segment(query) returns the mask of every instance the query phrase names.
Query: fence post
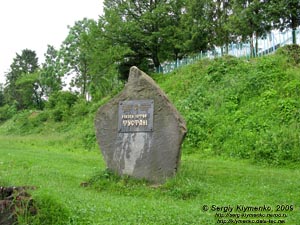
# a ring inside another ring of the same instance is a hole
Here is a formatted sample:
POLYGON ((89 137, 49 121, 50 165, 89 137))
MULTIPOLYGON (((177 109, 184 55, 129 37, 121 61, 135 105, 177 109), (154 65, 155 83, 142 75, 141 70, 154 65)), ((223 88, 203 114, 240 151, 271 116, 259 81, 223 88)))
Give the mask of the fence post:
POLYGON ((273 48, 273 52, 275 52, 275 39, 274 41, 275 37, 274 39, 274 33, 272 31, 271 35, 272 33, 272 38, 273 48))

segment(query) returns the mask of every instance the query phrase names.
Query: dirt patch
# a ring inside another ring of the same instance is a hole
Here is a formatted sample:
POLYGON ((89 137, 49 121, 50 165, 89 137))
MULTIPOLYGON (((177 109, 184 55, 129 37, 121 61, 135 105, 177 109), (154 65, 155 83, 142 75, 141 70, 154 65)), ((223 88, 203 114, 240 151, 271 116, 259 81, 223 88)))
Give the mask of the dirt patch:
POLYGON ((0 186, 0 224, 3 225, 13 225, 18 224, 18 216, 28 214, 35 215, 37 212, 36 208, 35 208, 33 200, 27 190, 33 190, 37 188, 33 187, 4 187, 0 186))

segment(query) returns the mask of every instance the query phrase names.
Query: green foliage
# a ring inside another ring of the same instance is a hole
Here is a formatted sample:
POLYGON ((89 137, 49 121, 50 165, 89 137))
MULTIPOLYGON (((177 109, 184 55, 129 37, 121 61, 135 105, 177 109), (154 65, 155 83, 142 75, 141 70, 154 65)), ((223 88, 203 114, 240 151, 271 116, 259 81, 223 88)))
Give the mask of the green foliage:
POLYGON ((101 18, 97 21, 86 19, 75 22, 74 26, 70 27, 69 33, 64 42, 60 51, 60 56, 64 61, 64 66, 65 71, 72 79, 71 85, 78 88, 83 98, 88 94, 95 100, 99 100, 108 94, 119 85, 118 78, 117 65, 124 61, 124 55, 128 53, 129 51, 126 45, 117 43, 108 36, 106 29, 106 22, 101 18))
POLYGON ((79 99, 77 99, 76 103, 74 103, 70 106, 74 106, 72 108, 72 114, 76 117, 81 117, 86 116, 89 112, 89 106, 90 104, 85 100, 81 98, 79 99))
POLYGON ((208 49, 209 30, 210 24, 210 19, 208 14, 206 10, 208 7, 207 1, 200 1, 192 0, 185 2, 186 6, 187 13, 182 15, 179 28, 183 29, 182 30, 182 39, 180 49, 182 49, 183 53, 191 52, 193 53, 208 49))
POLYGON ((94 126, 94 122, 93 122, 96 111, 102 104, 106 102, 109 98, 104 98, 101 102, 97 103, 87 102, 83 99, 79 98, 75 95, 68 92, 60 92, 52 95, 47 103, 46 107, 43 111, 31 110, 25 110, 20 112, 8 105, 0 109, 0 115, 3 116, 3 123, 0 132, 3 134, 18 134, 22 135, 35 134, 55 134, 60 133, 65 141, 59 142, 57 143, 58 147, 61 144, 67 147, 70 145, 70 149, 76 146, 75 148, 84 148, 87 150, 93 150, 98 148, 96 141, 94 126), (11 107, 12 112, 8 114, 11 107), (7 120, 8 118, 12 117, 12 119, 7 120))
POLYGON ((3 128, 2 130, 3 132, 19 134, 21 135, 41 132, 43 130, 43 126, 45 122, 48 118, 49 117, 48 112, 38 111, 28 110, 24 110, 13 115, 11 119, 7 121, 3 124, 3 128))
POLYGON ((51 112, 50 117, 56 122, 57 122, 68 119, 68 116, 69 118, 71 112, 70 111, 72 107, 76 102, 78 99, 77 95, 67 91, 60 91, 62 92, 57 92, 52 94, 49 98, 47 103, 46 104, 46 108, 51 112))
POLYGON ((204 155, 220 155, 226 157, 234 157, 253 160, 253 162, 268 163, 278 165, 282 165, 299 161, 299 123, 300 104, 298 100, 300 95, 300 75, 298 67, 294 67, 294 60, 289 61, 298 54, 288 51, 292 56, 287 56, 286 49, 281 49, 277 55, 248 61, 231 57, 226 57, 215 59, 210 62, 200 62, 196 65, 180 69, 162 80, 158 77, 156 78, 168 94, 187 121, 188 131, 184 144, 189 147, 189 153, 200 152, 204 155))
POLYGON ((38 93, 39 86, 38 82, 38 75, 37 71, 39 67, 38 64, 38 59, 35 52, 31 50, 23 49, 21 55, 17 54, 13 61, 13 62, 10 66, 10 71, 6 75, 7 85, 5 89, 6 100, 7 104, 12 104, 16 102, 18 109, 26 109, 30 108, 34 105, 40 108, 42 108, 40 95, 38 93))
POLYGON ((233 34, 237 37, 242 35, 243 40, 247 40, 250 41, 251 46, 251 54, 253 54, 254 38, 262 37, 263 36, 272 29, 272 22, 270 14, 268 10, 268 6, 267 1, 263 0, 262 1, 252 0, 239 0, 232 3, 232 8, 234 13, 231 13, 229 21, 230 21, 230 29, 233 34))
MULTIPOLYGON (((300 96, 300 76, 299 67, 289 58, 295 58, 296 52, 289 56, 284 49, 274 55, 257 59, 246 60, 228 56, 211 60, 204 60, 187 67, 183 67, 169 75, 154 75, 154 78, 167 94, 184 117, 187 123, 188 133, 183 145, 185 153, 199 153, 205 156, 213 156, 232 157, 251 160, 256 163, 265 163, 277 165, 282 165, 300 162, 299 150, 300 146, 299 139, 300 105, 298 100, 300 96)), ((68 139, 67 143, 90 150, 97 149, 93 120, 97 109, 111 97, 107 97, 100 102, 88 102, 68 92, 57 92, 50 96, 44 111, 25 111, 14 116, 12 120, 5 122, 1 127, 2 133, 19 133, 17 134, 60 132, 64 138, 68 139)), ((14 113, 5 114, 10 107, 6 106, 1 114, 5 118, 14 113)), ((183 190, 188 190, 187 186, 183 190)))
POLYGON ((40 74, 40 79, 41 85, 45 93, 44 94, 48 97, 54 92, 60 91, 62 88, 62 80, 61 80, 64 75, 65 71, 63 66, 60 61, 62 60, 62 54, 52 46, 48 45, 46 53, 44 54, 45 60, 46 61, 42 64, 42 68, 40 74))
MULTIPOLYGON (((121 0, 105 0, 104 5, 104 14, 97 21, 85 18, 75 22, 73 26, 69 27, 69 32, 59 50, 49 45, 45 54, 45 60, 40 69, 35 51, 25 49, 14 58, 9 71, 5 74, 7 85, 4 90, 0 86, 0 106, 7 104, 11 105, 17 103, 18 110, 31 109, 43 109, 43 98, 63 89, 62 77, 68 75, 71 81, 70 85, 76 87, 84 99, 88 94, 94 101, 98 101, 123 85, 119 80, 126 80, 130 66, 137 66, 146 72, 151 73, 165 62, 179 59, 196 52, 214 50, 215 46, 221 47, 222 56, 224 49, 228 53, 228 43, 237 43, 241 41, 250 41, 251 53, 255 55, 254 49, 255 39, 265 36, 270 30, 292 28, 293 32, 293 43, 296 43, 296 30, 299 25, 299 0, 260 0, 238 0, 234 1, 222 0, 157 0, 153 1, 121 0)), ((61 110, 57 109, 53 116, 55 120, 60 121, 64 116, 61 110)), ((293 55, 295 63, 299 63, 298 52, 293 55)), ((220 79, 220 74, 211 72, 215 79, 220 79)))
POLYGON ((280 30, 284 30, 288 28, 292 28, 292 43, 296 45, 296 30, 297 28, 300 24, 299 15, 300 17, 300 2, 297 0, 274 0, 270 2, 269 7, 270 12, 269 16, 272 16, 273 26, 279 28, 280 30))
POLYGON ((40 110, 43 109, 44 105, 43 98, 42 100, 43 95, 43 91, 41 87, 39 78, 39 74, 38 72, 34 72, 34 73, 27 74, 23 74, 23 75, 19 77, 15 84, 16 92, 18 95, 18 108, 21 109, 30 109, 35 108, 40 110))
POLYGON ((294 65, 300 64, 300 46, 295 44, 291 45, 287 45, 277 50, 276 54, 285 56, 287 59, 288 63, 296 64, 294 65))
POLYGON ((181 18, 183 5, 183 1, 173 1, 159 0, 147 2, 143 1, 132 1, 128 0, 124 1, 116 0, 111 1, 104 1, 104 8, 105 14, 104 18, 107 23, 106 29, 108 37, 116 41, 119 45, 129 47, 131 51, 126 56, 126 60, 119 66, 126 75, 130 66, 136 65, 147 72, 153 69, 153 67, 158 68, 163 61, 170 59, 176 59, 180 54, 182 57, 182 47, 177 43, 181 43, 184 38, 183 32, 179 27, 183 27, 180 22, 181 18))
POLYGON ((17 113, 17 109, 16 106, 13 105, 11 106, 7 104, 1 107, 0 108, 0 123, 5 121, 11 118, 17 113))
POLYGON ((2 83, 0 83, 0 107, 4 106, 5 104, 5 100, 4 87, 2 83))
POLYGON ((61 53, 64 59, 64 66, 68 75, 72 75, 72 80, 71 85, 79 89, 82 96, 85 96, 88 90, 88 84, 91 79, 90 67, 91 60, 86 52, 85 48, 82 47, 86 45, 83 37, 89 33, 90 27, 95 21, 84 18, 83 20, 75 22, 74 26, 69 27, 69 33, 64 41, 61 49, 61 53))

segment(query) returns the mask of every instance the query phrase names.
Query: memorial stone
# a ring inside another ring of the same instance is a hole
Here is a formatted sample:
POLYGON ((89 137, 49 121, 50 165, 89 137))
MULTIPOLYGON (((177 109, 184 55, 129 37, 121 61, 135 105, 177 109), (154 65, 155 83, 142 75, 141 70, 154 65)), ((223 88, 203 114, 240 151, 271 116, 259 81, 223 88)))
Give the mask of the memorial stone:
POLYGON ((129 175, 136 178, 145 179, 157 183, 163 183, 168 177, 172 177, 178 169, 181 155, 181 145, 187 131, 185 123, 183 119, 175 108, 168 99, 166 95, 158 86, 153 79, 136 67, 131 67, 128 81, 123 90, 106 104, 100 107, 96 115, 95 122, 96 134, 97 140, 108 168, 120 175, 129 175))

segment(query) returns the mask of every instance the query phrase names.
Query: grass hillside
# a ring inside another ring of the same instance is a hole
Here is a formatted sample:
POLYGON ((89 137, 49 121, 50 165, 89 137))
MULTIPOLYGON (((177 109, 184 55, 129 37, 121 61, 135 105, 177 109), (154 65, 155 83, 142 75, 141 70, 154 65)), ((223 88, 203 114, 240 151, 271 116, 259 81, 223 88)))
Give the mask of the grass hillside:
MULTIPOLYGON (((189 66, 183 67, 168 75, 152 75, 187 121, 188 133, 184 143, 184 153, 192 153, 196 152, 204 156, 220 156, 247 159, 257 162, 279 165, 300 162, 300 100, 300 50, 299 46, 288 46, 281 49, 274 55, 249 60, 230 57, 219 58, 212 60, 203 60, 189 66)), ((0 133, 25 135, 32 134, 59 134, 59 138, 73 146, 89 149, 97 149, 94 131, 94 119, 95 113, 99 106, 107 101, 109 97, 100 102, 94 103, 88 103, 77 98, 71 94, 63 92, 51 97, 44 111, 26 111, 18 114, 0 126, 0 133)))
POLYGON ((188 130, 187 138, 184 144, 188 147, 186 152, 197 152, 203 155, 216 155, 247 159, 259 162, 274 164, 286 164, 290 162, 295 163, 300 161, 300 100, 300 67, 299 63, 300 53, 299 46, 289 46, 279 50, 275 55, 250 60, 225 57, 212 60, 204 60, 191 66, 185 67, 167 76, 157 78, 160 85, 168 94, 179 110, 184 116, 187 122, 188 130))
POLYGON ((189 66, 183 67, 168 75, 152 75, 160 87, 165 91, 187 122, 188 134, 184 142, 181 166, 178 174, 160 186, 126 177, 118 177, 106 169, 95 139, 93 120, 98 107, 108 101, 108 97, 97 103, 87 103, 68 93, 61 93, 49 100, 44 111, 25 111, 17 114, 0 125, 0 186, 35 186, 37 190, 31 191, 38 214, 32 218, 26 211, 19 213, 19 224, 43 224, 48 225, 83 224, 111 225, 116 224, 198 224, 205 225, 235 222, 247 224, 248 216, 254 221, 265 220, 269 223, 299 224, 300 218, 300 198, 299 194, 300 180, 300 132, 299 128, 300 112, 300 51, 298 46, 288 46, 269 56, 250 60, 227 57, 210 60, 203 60, 189 66), (242 207, 267 207, 267 211, 249 211, 242 217, 242 207), (224 211, 226 206, 234 208, 230 213, 224 211))

